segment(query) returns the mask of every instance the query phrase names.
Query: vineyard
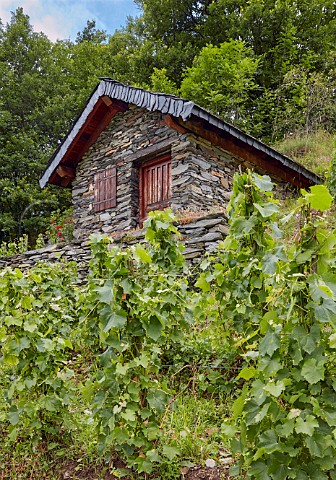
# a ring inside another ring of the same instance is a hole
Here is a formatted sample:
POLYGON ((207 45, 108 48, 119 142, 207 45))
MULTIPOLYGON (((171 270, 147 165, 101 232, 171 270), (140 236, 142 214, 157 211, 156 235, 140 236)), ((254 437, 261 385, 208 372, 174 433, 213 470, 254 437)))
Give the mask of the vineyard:
POLYGON ((218 478, 325 480, 336 479, 336 366, 336 236, 326 223, 325 212, 331 208, 332 198, 326 187, 319 185, 303 190, 292 211, 284 217, 272 192, 274 185, 268 177, 248 172, 235 178, 232 198, 228 208, 230 232, 218 250, 197 266, 186 264, 171 210, 150 214, 146 222, 146 243, 125 249, 116 248, 105 236, 91 238, 92 257, 87 283, 81 286, 76 279, 76 264, 39 265, 25 273, 7 268, 0 271, 0 436, 0 479, 57 478, 115 478, 172 480, 186 477, 196 464, 218 471, 218 478), (283 231, 292 225, 291 241, 284 239, 283 231))

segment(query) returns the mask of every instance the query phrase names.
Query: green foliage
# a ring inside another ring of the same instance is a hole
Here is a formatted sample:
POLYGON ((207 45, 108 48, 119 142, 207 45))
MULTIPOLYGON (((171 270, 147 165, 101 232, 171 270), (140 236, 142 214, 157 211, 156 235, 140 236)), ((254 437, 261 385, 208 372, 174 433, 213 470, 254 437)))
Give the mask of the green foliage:
POLYGON ((154 67, 154 71, 151 77, 151 82, 150 89, 155 92, 163 92, 167 94, 178 94, 178 90, 176 85, 168 78, 167 73, 167 69, 165 68, 159 69, 154 67))
POLYGON ((62 212, 58 211, 52 213, 50 217, 50 225, 45 234, 48 238, 48 242, 52 244, 64 242, 70 242, 73 238, 73 212, 71 208, 62 212))
POLYGON ((187 70, 181 85, 181 94, 186 98, 192 99, 197 103, 211 110, 225 119, 243 127, 246 122, 246 115, 245 111, 250 92, 256 87, 254 78, 258 65, 258 60, 253 58, 253 54, 251 49, 245 47, 244 43, 240 41, 230 41, 217 46, 209 45, 203 48, 201 52, 195 59, 192 67, 187 70))
POLYGON ((10 241, 27 232, 29 239, 29 243, 33 245, 39 233, 44 232, 48 226, 49 214, 58 209, 63 210, 69 206, 70 192, 66 189, 58 189, 51 187, 41 190, 37 182, 51 154, 79 112, 98 80, 98 75, 106 75, 103 45, 99 44, 96 36, 90 41, 85 39, 76 45, 66 41, 51 42, 44 34, 34 32, 28 16, 24 15, 22 8, 18 8, 7 25, 0 24, 0 70, 2 80, 0 94, 0 186, 2 193, 0 201, 0 241, 10 241))
POLYGON ((310 133, 322 128, 330 132, 335 129, 335 5, 333 0, 292 1, 274 0, 243 1, 224 0, 199 2, 194 0, 181 1, 137 0, 143 12, 137 19, 129 19, 125 28, 109 36, 97 29, 93 20, 88 22, 74 43, 68 40, 52 42, 43 34, 34 31, 22 9, 17 9, 8 24, 0 24, 0 71, 1 75, 0 104, 0 241, 10 242, 28 233, 29 245, 34 245, 38 235, 49 227, 49 217, 52 212, 69 208, 69 190, 50 187, 40 190, 38 179, 50 156, 83 106, 100 76, 111 76, 121 81, 170 93, 180 93, 263 139, 274 142, 289 134, 310 133))
POLYGON ((0 257, 10 256, 13 255, 25 252, 29 249, 28 242, 28 235, 24 235, 17 240, 13 242, 2 242, 0 245, 0 257))
MULTIPOLYGON (((230 233, 217 252, 199 265, 199 274, 193 273, 193 286, 188 285, 189 270, 185 263, 171 211, 151 213, 147 221, 146 243, 121 250, 111 245, 107 237, 92 237, 92 257, 87 287, 75 288, 73 267, 40 265, 25 274, 7 269, 1 271, 0 326, 1 357, 0 398, 0 423, 8 429, 10 441, 26 437, 38 449, 39 440, 49 441, 50 452, 60 448, 62 458, 66 458, 65 447, 59 445, 60 434, 66 443, 66 433, 77 431, 77 443, 88 439, 90 455, 102 454, 116 476, 133 470, 138 479, 150 474, 166 480, 180 477, 180 468, 188 468, 191 462, 228 455, 229 443, 237 458, 231 474, 253 479, 332 478, 335 467, 335 368, 336 326, 335 233, 326 228, 317 210, 328 211, 333 199, 324 185, 317 185, 302 193, 291 213, 281 219, 277 200, 272 199, 273 182, 267 177, 248 172, 236 177, 229 209, 230 233), (281 226, 294 217, 299 218, 300 232, 288 248, 283 240, 281 226), (116 454, 126 461, 124 471, 114 465, 116 454)), ((8 465, 9 445, 7 439, 0 451, 2 463, 8 465)), ((23 442, 13 453, 15 459, 23 447, 23 442)))
POLYGON ((334 470, 335 449, 333 407, 335 398, 334 369, 335 354, 333 341, 336 323, 336 286, 334 277, 336 236, 311 214, 311 208, 323 210, 330 208, 332 197, 323 185, 311 187, 309 192, 304 191, 293 214, 299 211, 301 215, 301 234, 298 242, 285 252, 279 228, 273 221, 277 206, 270 194, 272 185, 269 179, 248 173, 235 179, 234 196, 230 205, 230 233, 224 244, 225 250, 221 257, 221 263, 215 265, 215 277, 228 326, 241 336, 245 347, 244 357, 249 363, 237 376, 247 381, 240 396, 233 404, 233 415, 241 436, 232 442, 233 451, 240 454, 240 462, 232 469, 232 473, 245 472, 250 479, 325 478, 334 470))
POLYGON ((326 131, 332 132, 335 127, 336 106, 335 101, 334 94, 336 83, 336 77, 334 72, 310 72, 302 67, 295 67, 286 73, 281 84, 274 92, 275 97, 274 100, 277 106, 276 113, 273 119, 273 138, 282 138, 286 133, 294 134, 298 132, 304 132, 306 136, 310 133, 323 129, 326 131))
POLYGON ((334 149, 333 156, 331 160, 328 175, 328 186, 331 194, 332 194, 335 200, 336 196, 336 138, 335 136, 334 143, 334 149))
MULTIPOLYGON (((92 245, 94 259, 91 263, 91 273, 89 285, 89 311, 86 317, 88 336, 94 344, 97 362, 97 373, 92 388, 94 392, 93 405, 95 417, 98 421, 99 442, 97 447, 101 453, 115 449, 121 452, 128 464, 136 468, 138 472, 150 473, 161 457, 154 444, 161 436, 159 419, 171 395, 168 385, 158 378, 161 354, 168 340, 178 341, 190 321, 186 299, 187 282, 181 275, 185 267, 181 248, 173 238, 178 232, 171 222, 173 218, 170 210, 149 216, 145 223, 148 247, 138 245, 134 248, 120 250, 115 247, 108 252, 106 238, 93 238, 92 245)), ((170 456, 163 449, 162 455, 170 456)))
POLYGON ((66 366, 72 355, 77 321, 77 289, 71 286, 75 276, 74 265, 49 266, 39 265, 25 274, 18 270, 4 269, 0 275, 0 282, 2 295, 0 301, 0 320, 1 364, 13 369, 11 382, 5 389, 5 397, 9 405, 8 415, 10 439, 14 441, 18 435, 30 435, 35 446, 40 440, 59 435, 62 428, 71 428, 71 416, 69 409, 74 396, 74 388, 71 382, 74 372, 66 366))

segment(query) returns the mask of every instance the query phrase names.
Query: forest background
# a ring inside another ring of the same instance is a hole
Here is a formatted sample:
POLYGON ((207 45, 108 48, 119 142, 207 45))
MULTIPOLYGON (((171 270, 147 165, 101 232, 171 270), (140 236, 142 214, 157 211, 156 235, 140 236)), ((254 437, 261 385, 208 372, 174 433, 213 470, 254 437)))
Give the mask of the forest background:
POLYGON ((66 210, 70 204, 69 190, 51 187, 41 190, 37 181, 50 156, 82 108, 100 77, 107 76, 126 83, 191 99, 258 138, 297 158, 308 153, 312 143, 326 146, 324 161, 306 165, 323 176, 331 159, 332 139, 336 121, 336 71, 335 67, 336 9, 334 0, 252 0, 248 1, 230 0, 165 0, 136 0, 142 14, 137 18, 129 18, 125 27, 111 35, 96 28, 95 21, 89 20, 74 42, 69 40, 50 41, 45 34, 35 32, 21 7, 16 10, 8 24, 0 24, 0 186, 2 194, 0 200, 0 241, 10 241, 27 233, 31 243, 48 228, 51 212, 66 210))

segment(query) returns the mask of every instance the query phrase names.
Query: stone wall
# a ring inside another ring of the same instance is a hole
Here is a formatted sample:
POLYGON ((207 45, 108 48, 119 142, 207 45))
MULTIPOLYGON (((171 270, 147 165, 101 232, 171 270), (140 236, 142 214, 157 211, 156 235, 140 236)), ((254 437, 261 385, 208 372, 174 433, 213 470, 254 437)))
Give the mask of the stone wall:
POLYGON ((75 228, 75 237, 80 238, 94 232, 111 233, 121 230, 127 231, 138 227, 139 205, 138 169, 142 161, 152 159, 159 154, 170 151, 172 164, 172 208, 175 212, 188 211, 205 213, 226 206, 232 185, 232 176, 242 162, 229 154, 213 146, 207 141, 190 134, 182 134, 164 124, 161 114, 131 106, 127 112, 117 114, 95 143, 89 150, 77 167, 76 177, 73 183, 73 196, 75 228), (117 166, 117 206, 96 214, 93 209, 94 191, 94 174, 113 165, 117 166))
MULTIPOLYGON (((87 238, 90 233, 101 233, 112 234, 117 231, 128 231, 139 228, 139 166, 145 162, 170 151, 172 167, 172 194, 171 207, 176 213, 191 212, 202 214, 225 209, 229 200, 234 172, 254 166, 219 148, 202 138, 190 133, 180 133, 163 122, 161 113, 148 111, 131 105, 126 112, 117 114, 92 146, 77 167, 76 176, 73 183, 73 203, 74 207, 75 239, 87 238), (96 213, 93 208, 94 196, 94 175, 114 165, 117 169, 117 197, 116 206, 96 213)), ((288 184, 282 183, 277 190, 285 197, 288 184)))
POLYGON ((138 224, 138 167, 129 159, 135 152, 167 139, 177 139, 179 134, 161 123, 161 116, 158 112, 150 113, 145 110, 131 107, 127 112, 117 114, 95 143, 89 150, 77 167, 75 179, 73 183, 73 197, 75 232, 76 237, 86 236, 92 232, 110 233, 121 230, 125 231, 136 228, 138 224), (100 213, 95 213, 93 208, 94 192, 94 174, 103 170, 113 165, 117 166, 117 206, 100 213))
MULTIPOLYGON (((184 219, 182 224, 178 226, 179 231, 181 235, 181 240, 185 245, 185 249, 184 254, 187 260, 194 262, 199 261, 201 256, 206 252, 211 252, 217 247, 220 240, 224 239, 228 232, 227 219, 225 213, 219 212, 196 218, 184 219)), ((88 265, 90 258, 90 248, 87 239, 79 239, 68 245, 57 244, 48 246, 44 248, 30 251, 10 257, 6 257, 0 260, 0 268, 8 266, 12 268, 18 268, 23 271, 32 267, 38 262, 42 262, 50 264, 63 261, 76 261, 78 265, 79 277, 82 281, 86 278, 88 270, 88 265)), ((114 244, 123 247, 129 246, 144 241, 144 230, 140 229, 126 234, 122 232, 116 233, 113 238, 114 244)))

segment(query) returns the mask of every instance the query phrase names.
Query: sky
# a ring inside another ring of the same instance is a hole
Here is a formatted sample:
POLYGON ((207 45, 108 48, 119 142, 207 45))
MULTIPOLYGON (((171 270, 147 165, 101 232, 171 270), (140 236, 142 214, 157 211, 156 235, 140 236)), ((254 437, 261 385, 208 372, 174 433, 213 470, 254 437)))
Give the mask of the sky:
POLYGON ((30 16, 30 22, 33 26, 34 31, 44 33, 53 41, 60 39, 68 39, 75 40, 78 31, 82 31, 86 24, 87 20, 95 19, 97 28, 105 30, 110 34, 126 24, 127 16, 138 16, 140 11, 132 0, 0 0, 0 18, 4 24, 10 21, 11 15, 10 11, 15 11, 17 7, 23 7, 24 13, 30 16))

